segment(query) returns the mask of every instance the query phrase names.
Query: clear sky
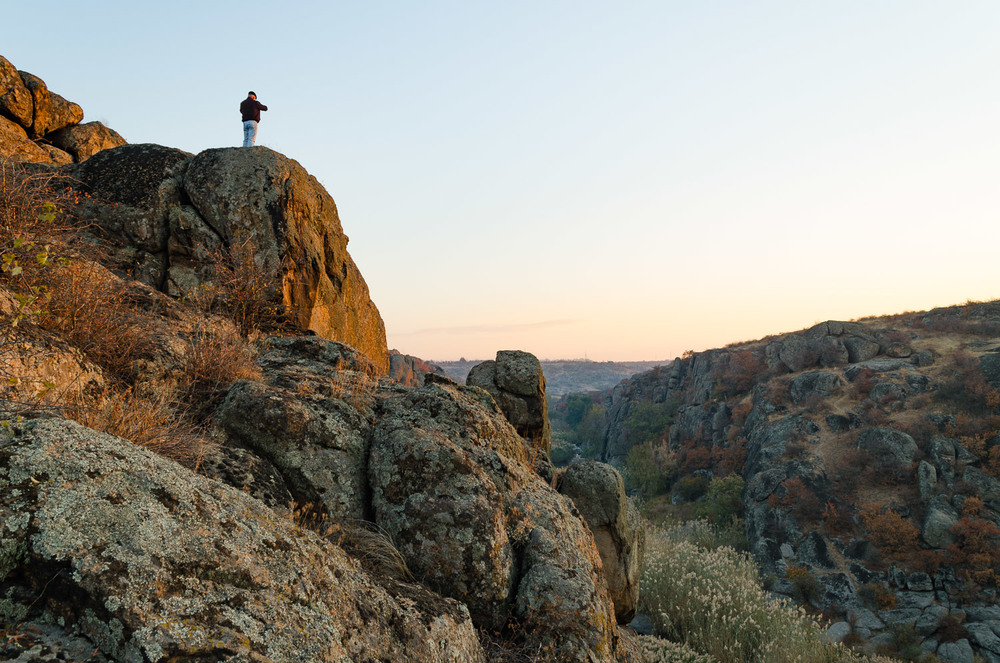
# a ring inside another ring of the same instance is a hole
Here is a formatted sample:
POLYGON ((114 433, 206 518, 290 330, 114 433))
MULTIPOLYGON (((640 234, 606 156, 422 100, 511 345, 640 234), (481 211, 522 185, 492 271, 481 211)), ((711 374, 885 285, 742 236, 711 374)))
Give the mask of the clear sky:
POLYGON ((637 1, 545 0, 397 2, 219 1, 52 0, 46 3, 2 2, 5 28, 0 53, 85 109, 86 121, 102 120, 133 143, 152 142, 192 151, 241 144, 238 104, 252 88, 267 106, 257 142, 298 160, 331 192, 338 206, 350 249, 386 322, 389 346, 426 359, 491 358, 498 349, 523 349, 550 359, 657 360, 818 323, 1000 297, 1000 3, 995 0, 741 0, 637 1))

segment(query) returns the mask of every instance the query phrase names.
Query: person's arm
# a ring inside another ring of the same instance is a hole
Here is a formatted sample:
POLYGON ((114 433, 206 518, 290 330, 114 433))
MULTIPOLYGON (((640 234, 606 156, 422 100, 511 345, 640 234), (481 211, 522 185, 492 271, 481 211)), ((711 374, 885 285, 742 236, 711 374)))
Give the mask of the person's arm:
POLYGON ((257 102, 257 103, 259 110, 263 111, 267 111, 268 110, 267 106, 264 105, 259 102, 257 102))

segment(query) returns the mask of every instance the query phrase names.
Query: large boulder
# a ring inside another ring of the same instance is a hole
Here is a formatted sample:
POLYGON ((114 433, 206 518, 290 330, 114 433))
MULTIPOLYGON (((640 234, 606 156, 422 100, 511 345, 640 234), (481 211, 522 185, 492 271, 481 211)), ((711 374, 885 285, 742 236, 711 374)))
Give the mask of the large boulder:
POLYGON ((81 122, 84 116, 82 108, 77 104, 68 101, 59 95, 50 91, 43 80, 27 72, 21 71, 19 73, 25 87, 31 95, 33 103, 33 116, 29 131, 32 137, 40 138, 53 131, 81 122))
POLYGON ((228 435, 229 443, 249 448, 277 467, 287 484, 300 498, 323 510, 336 521, 362 520, 370 517, 367 469, 376 382, 371 376, 379 371, 368 359, 349 346, 316 338, 270 338, 260 361, 267 377, 267 382, 241 381, 232 386, 218 413, 218 421, 228 435))
POLYGON ((389 533, 417 577, 422 577, 433 589, 467 604, 476 622, 494 630, 517 622, 529 649, 545 653, 547 661, 617 661, 619 650, 614 611, 593 537, 570 500, 558 494, 536 475, 528 463, 523 442, 483 390, 435 381, 383 404, 381 418, 374 429, 369 469, 376 523, 389 533))
POLYGON ((798 375, 791 380, 789 389, 793 403, 797 404, 809 398, 827 398, 841 385, 841 378, 834 373, 823 371, 812 371, 798 375))
POLYGON ((874 427, 863 430, 858 436, 857 447, 868 451, 885 463, 902 467, 909 466, 914 460, 918 451, 918 447, 911 435, 889 427, 874 427))
POLYGON ((534 355, 521 351, 498 351, 495 360, 480 363, 471 369, 466 380, 467 385, 480 387, 489 392, 514 428, 528 444, 535 459, 537 468, 544 477, 551 478, 552 471, 550 462, 551 434, 546 393, 546 384, 540 362, 534 355))
POLYGON ((628 623, 635 617, 639 598, 639 581, 645 544, 645 529, 637 508, 626 495, 622 476, 610 465, 594 461, 586 461, 570 465, 559 478, 558 491, 572 499, 593 533, 604 568, 605 576, 615 607, 616 616, 620 624, 628 623))
MULTIPOLYGON (((164 262, 168 236, 168 216, 170 208, 181 205, 181 197, 176 184, 176 177, 182 173, 193 155, 183 151, 152 144, 132 144, 102 151, 73 169, 72 174, 89 196, 83 203, 82 214, 95 220, 105 230, 141 252, 159 257, 159 262, 164 262)), ((161 286, 164 274, 162 267, 144 281, 155 287, 161 286)))
POLYGON ((136 144, 102 150, 70 171, 88 195, 80 211, 136 252, 131 266, 138 279, 174 295, 188 294, 212 279, 223 249, 249 249, 254 269, 265 279, 273 278, 277 289, 267 296, 281 302, 296 323, 326 338, 350 344, 370 357, 383 375, 389 371, 389 359, 384 324, 360 272, 346 250, 347 239, 342 230, 335 203, 323 187, 296 162, 266 148, 209 150, 196 155, 156 145, 136 144))
POLYGON ((49 164, 55 163, 51 151, 28 138, 26 130, 17 123, 4 117, 0 117, 0 160, 10 159, 14 161, 22 161, 49 164))
POLYGON ((389 357, 383 321, 369 294, 365 281, 347 250, 348 238, 344 235, 335 202, 322 186, 296 162, 268 149, 221 148, 204 151, 193 158, 184 174, 183 189, 200 215, 229 246, 252 239, 261 269, 281 271, 283 302, 298 324, 322 336, 349 343, 366 354, 387 374, 389 369, 389 357))
POLYGON ((16 68, 4 57, 0 56, 0 114, 12 120, 22 127, 28 129, 32 126, 33 110, 32 95, 25 86, 16 68))
POLYGON ((48 135, 47 139, 58 148, 70 154, 74 162, 81 163, 100 151, 128 144, 118 133, 98 121, 68 126, 55 131, 48 135))
POLYGON ((944 495, 937 495, 931 499, 925 511, 921 532, 923 540, 932 548, 944 549, 955 541, 955 535, 949 530, 959 520, 959 514, 944 495))
POLYGON ((381 577, 378 583, 338 546, 280 516, 241 491, 207 479, 125 441, 61 420, 46 420, 14 425, 0 432, 0 582, 4 616, 17 622, 47 619, 84 636, 109 659, 135 661, 359 661, 363 660, 479 662, 484 656, 466 607, 411 585, 381 577))

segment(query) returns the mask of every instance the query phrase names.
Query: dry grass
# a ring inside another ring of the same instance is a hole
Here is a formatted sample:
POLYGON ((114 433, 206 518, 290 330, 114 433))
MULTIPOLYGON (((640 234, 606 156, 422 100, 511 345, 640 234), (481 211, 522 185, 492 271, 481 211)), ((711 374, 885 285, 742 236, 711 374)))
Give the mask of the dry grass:
POLYGON ((216 312, 232 320, 242 336, 247 337, 258 330, 278 331, 287 326, 278 274, 263 267, 255 238, 251 236, 235 240, 229 248, 214 252, 209 262, 213 265, 211 280, 189 295, 190 299, 205 310, 216 312))
POLYGON ((224 328, 216 331, 195 330, 188 339, 182 366, 184 381, 180 388, 183 399, 198 416, 206 416, 214 410, 234 382, 244 379, 257 380, 263 376, 256 362, 257 348, 246 341, 232 328, 224 328))
POLYGON ((153 351, 149 325, 129 295, 126 283, 95 263, 79 261, 55 267, 35 278, 44 283, 49 293, 48 309, 39 318, 40 326, 57 333, 70 344, 80 349, 93 361, 115 377, 125 380, 131 379, 133 362, 139 358, 147 356, 153 351))
POLYGON ((132 389, 120 391, 108 391, 85 402, 66 407, 64 411, 67 416, 85 426, 120 437, 195 470, 200 465, 209 444, 198 432, 195 426, 177 412, 178 404, 171 393, 164 391, 141 394, 132 389))
POLYGON ((366 362, 359 368, 347 368, 345 362, 339 361, 330 380, 331 394, 335 397, 347 402, 356 408, 369 404, 378 387, 380 371, 372 362, 366 362))
POLYGON ((322 508, 312 503, 293 504, 289 517, 301 528, 311 530, 340 547, 351 556, 358 560, 368 573, 382 579, 389 579, 401 582, 414 582, 414 578, 406 564, 406 560, 393 543, 388 533, 373 523, 361 520, 333 521, 322 508))

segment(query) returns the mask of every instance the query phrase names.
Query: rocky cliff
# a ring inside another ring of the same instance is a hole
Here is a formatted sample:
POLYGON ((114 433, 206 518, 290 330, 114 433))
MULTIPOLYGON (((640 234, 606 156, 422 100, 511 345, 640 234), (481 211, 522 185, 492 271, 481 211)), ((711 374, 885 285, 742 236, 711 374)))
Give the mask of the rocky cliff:
MULTIPOLYGON (((634 660, 631 635, 619 625, 634 614, 644 536, 615 469, 602 465, 554 486, 548 446, 543 377, 537 358, 508 351, 480 370, 483 388, 429 373, 411 387, 390 378, 383 324, 350 257, 333 200, 297 163, 265 148, 211 150, 195 155, 156 145, 118 145, 63 166, 4 163, 0 187, 0 643, 4 660, 445 662, 535 660, 589 663, 634 660)), ((30 124, 36 141, 55 130, 34 104, 30 124)), ((9 75, 0 87, 7 108, 24 95, 9 75)))
POLYGON ((1000 303, 992 302, 856 322, 825 322, 804 331, 677 358, 670 368, 638 375, 613 391, 605 428, 602 458, 621 466, 634 445, 652 440, 655 457, 674 475, 673 502, 697 499, 711 479, 736 471, 745 482, 742 497, 747 543, 763 572, 773 578, 772 590, 821 609, 833 618, 830 637, 859 639, 873 647, 891 642, 901 628, 909 628, 924 650, 948 661, 1000 660, 1000 614, 995 605, 1000 564, 1000 472, 996 460, 1000 451, 1000 303), (658 406, 673 415, 669 426, 651 437, 636 424, 638 414, 658 406))

